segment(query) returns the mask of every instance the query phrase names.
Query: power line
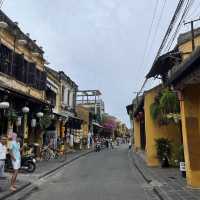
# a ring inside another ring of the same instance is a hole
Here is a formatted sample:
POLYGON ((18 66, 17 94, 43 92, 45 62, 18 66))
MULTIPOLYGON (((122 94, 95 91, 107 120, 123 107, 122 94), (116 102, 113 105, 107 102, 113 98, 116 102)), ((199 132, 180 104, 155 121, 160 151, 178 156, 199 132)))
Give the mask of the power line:
POLYGON ((163 18, 164 11, 166 4, 167 0, 164 0, 163 6, 162 6, 160 14, 158 20, 157 26, 156 26, 154 35, 152 40, 151 43, 149 50, 150 50, 149 52, 149 54, 151 50, 154 43, 156 37, 158 33, 159 27, 161 22, 162 16, 163 18))
POLYGON ((148 47, 149 41, 150 41, 150 37, 152 32, 153 25, 155 20, 156 15, 159 3, 159 0, 156 0, 156 2, 154 8, 151 22, 148 32, 147 37, 145 43, 145 47, 144 52, 142 58, 142 59, 139 70, 141 70, 141 69, 144 64, 145 59, 148 47))
POLYGON ((176 9, 174 14, 170 22, 170 24, 164 37, 161 44, 156 56, 155 61, 157 58, 161 53, 163 49, 167 42, 170 35, 177 20, 179 15, 180 15, 182 8, 185 2, 185 0, 179 0, 179 2, 176 9))
MULTIPOLYGON (((173 16, 171 20, 165 35, 163 39, 159 49, 158 50, 156 57, 153 63, 155 63, 155 61, 160 54, 168 39, 170 35, 177 20, 179 15, 180 15, 182 8, 185 2, 185 0, 179 0, 179 1, 173 16)), ((145 79, 140 90, 138 91, 141 92, 145 86, 147 82, 147 78, 145 78, 145 79)))
POLYGON ((170 50, 171 46, 172 46, 174 41, 176 38, 178 34, 182 24, 185 19, 186 18, 189 11, 189 10, 194 2, 194 0, 188 0, 186 4, 185 8, 183 12, 180 20, 176 29, 175 30, 174 35, 173 33, 172 37, 168 43, 166 48, 168 52, 170 50))
POLYGON ((188 18, 195 17, 197 16, 195 15, 199 12, 196 11, 199 11, 200 7, 200 2, 198 2, 198 3, 195 7, 191 12, 189 16, 188 17, 188 18))
POLYGON ((0 0, 0 8, 1 8, 3 4, 5 1, 6 0, 0 0))

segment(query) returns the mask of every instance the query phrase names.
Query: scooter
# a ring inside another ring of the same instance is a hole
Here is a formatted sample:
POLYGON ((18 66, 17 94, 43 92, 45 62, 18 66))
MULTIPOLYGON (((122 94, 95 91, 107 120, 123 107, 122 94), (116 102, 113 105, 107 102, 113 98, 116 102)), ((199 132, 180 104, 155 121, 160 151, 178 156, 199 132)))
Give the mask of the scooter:
MULTIPOLYGON (((36 167, 36 160, 33 155, 25 155, 27 156, 23 156, 21 159, 21 166, 20 170, 23 170, 29 173, 33 173, 35 171, 36 167)), ((10 156, 8 155, 6 160, 5 163, 5 169, 7 170, 11 170, 12 168, 12 162, 10 156)))
POLYGON ((95 147, 95 151, 98 152, 102 151, 101 150, 101 146, 98 142, 95 147))

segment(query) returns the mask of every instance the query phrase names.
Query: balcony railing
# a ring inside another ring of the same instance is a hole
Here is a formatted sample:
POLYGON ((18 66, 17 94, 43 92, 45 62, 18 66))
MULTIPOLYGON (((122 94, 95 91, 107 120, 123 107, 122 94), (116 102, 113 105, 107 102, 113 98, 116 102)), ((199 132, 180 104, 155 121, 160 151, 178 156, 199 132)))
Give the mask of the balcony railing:
POLYGON ((39 90, 44 90, 46 86, 46 73, 36 68, 36 64, 34 63, 29 62, 23 57, 25 56, 15 53, 4 45, 0 43, 0 72, 4 73, 30 86, 39 90))

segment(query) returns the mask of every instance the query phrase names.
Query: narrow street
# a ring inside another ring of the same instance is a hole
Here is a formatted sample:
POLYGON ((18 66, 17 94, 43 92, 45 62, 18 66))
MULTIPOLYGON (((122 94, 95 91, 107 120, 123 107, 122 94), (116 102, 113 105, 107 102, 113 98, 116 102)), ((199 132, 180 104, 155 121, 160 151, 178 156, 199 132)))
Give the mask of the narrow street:
POLYGON ((149 194, 150 191, 145 191, 143 188, 145 182, 144 181, 138 172, 133 166, 128 156, 128 149, 127 145, 123 145, 120 147, 116 147, 113 151, 105 150, 99 153, 93 153, 76 161, 65 167, 62 171, 58 172, 55 176, 50 178, 47 182, 40 186, 40 188, 30 196, 26 199, 31 200, 39 199, 42 200, 64 199, 77 200, 82 199, 109 200, 122 200, 120 199, 129 200, 137 200, 158 199, 149 194))

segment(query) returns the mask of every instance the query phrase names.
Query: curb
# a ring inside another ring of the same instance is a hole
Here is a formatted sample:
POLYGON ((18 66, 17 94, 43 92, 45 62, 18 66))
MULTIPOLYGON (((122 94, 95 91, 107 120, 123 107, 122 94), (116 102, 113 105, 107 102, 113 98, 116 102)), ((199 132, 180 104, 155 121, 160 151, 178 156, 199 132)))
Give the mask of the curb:
MULTIPOLYGON (((6 200, 4 199, 10 200, 14 198, 16 200, 21 200, 25 198, 29 194, 38 189, 38 186, 34 185, 33 183, 29 182, 18 189, 17 191, 7 194, 0 198, 2 200, 6 200), (21 192, 24 193, 20 196, 19 196, 21 192), (23 192, 23 190, 24 190, 26 191, 23 192), (15 196, 17 197, 14 197, 15 196)), ((94 150, 90 150, 90 151, 83 153, 80 154, 76 156, 70 160, 64 162, 58 166, 53 169, 50 170, 44 173, 38 177, 38 181, 43 178, 47 177, 63 167, 79 159, 80 158, 85 156, 93 152, 94 152, 94 150)))
MULTIPOLYGON (((135 158, 133 157, 138 157, 136 158, 141 159, 138 155, 133 152, 133 151, 132 149, 131 154, 132 160, 135 167, 146 182, 148 184, 149 184, 156 178, 154 178, 150 175, 146 174, 146 173, 143 169, 142 170, 136 162, 135 158)), ((154 186, 153 185, 152 189, 156 196, 161 200, 165 200, 167 198, 163 197, 162 193, 162 189, 160 188, 158 188, 154 186)))

